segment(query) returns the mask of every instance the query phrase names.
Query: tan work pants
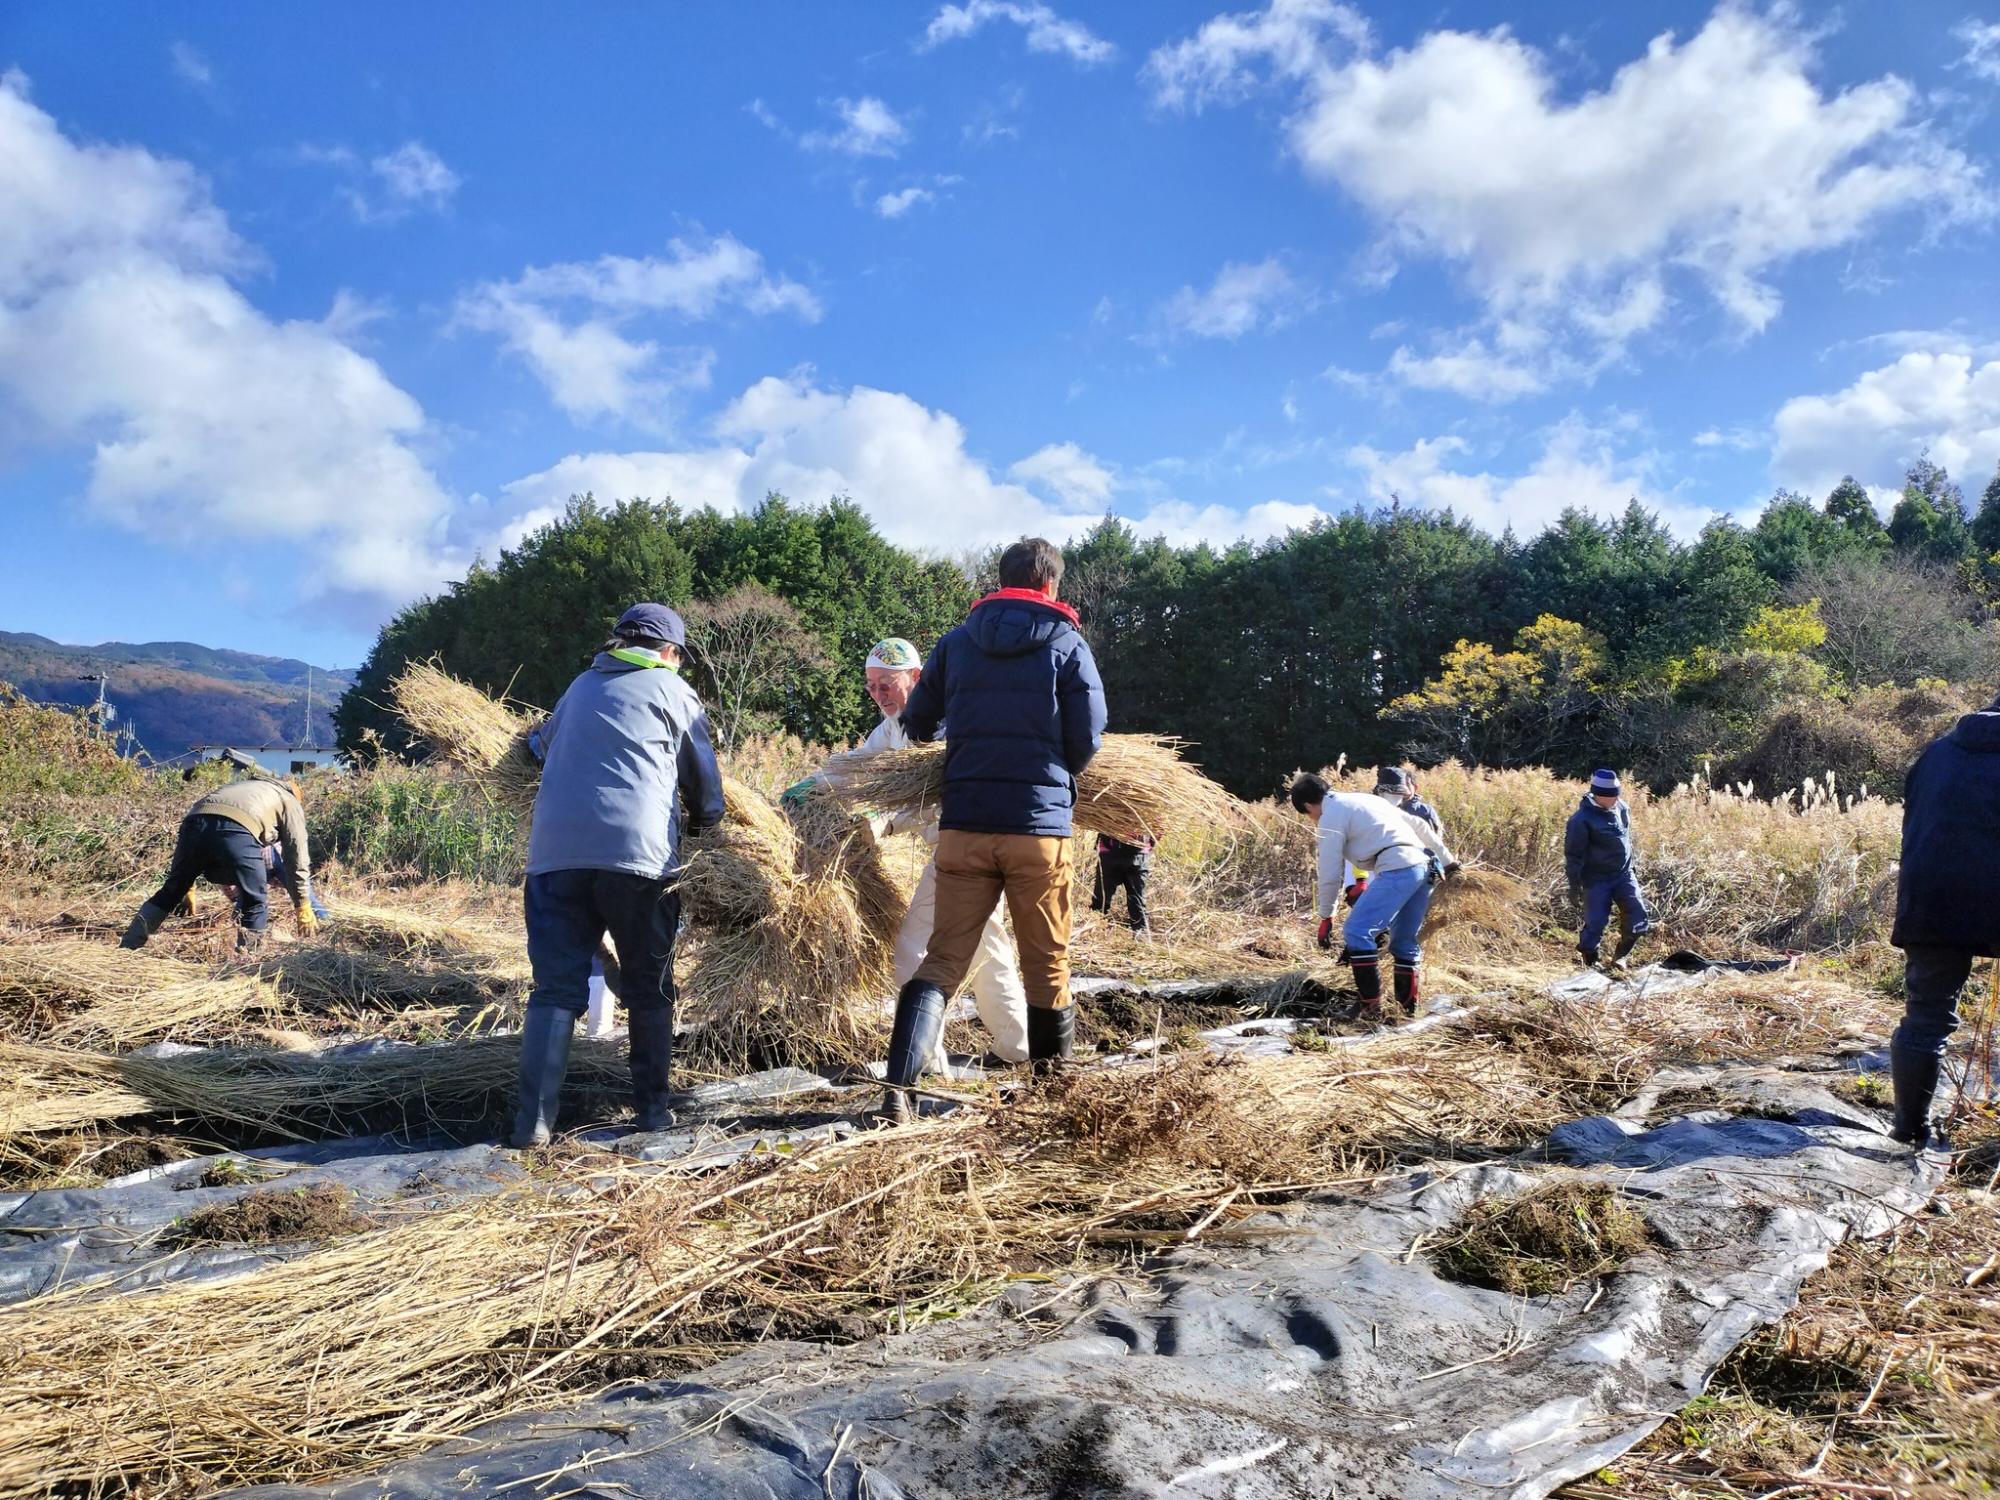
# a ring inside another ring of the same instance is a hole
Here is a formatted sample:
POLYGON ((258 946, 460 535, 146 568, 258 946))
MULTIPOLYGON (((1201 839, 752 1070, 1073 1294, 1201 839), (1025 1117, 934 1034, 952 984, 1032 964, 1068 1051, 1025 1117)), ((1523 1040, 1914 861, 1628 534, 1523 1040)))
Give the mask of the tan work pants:
POLYGON ((1022 983, 1030 1007, 1061 1010, 1070 1003, 1068 946, 1072 920, 1072 852, 1069 838, 942 831, 934 857, 937 874, 934 924, 926 956, 914 975, 951 994, 962 983, 977 951, 985 926, 1003 897, 1007 903, 1019 956, 1022 983))
MULTIPOLYGON (((991 1036, 991 1051, 1004 1062, 1016 1063, 1027 1059, 1026 1002, 1015 954, 1002 911, 997 905, 980 936, 967 981, 978 1017, 991 1036)), ((915 975, 929 947, 935 923, 936 867, 934 858, 925 864, 894 945, 894 975, 898 989, 915 975)), ((938 1059, 931 1065, 935 1071, 945 1072, 941 1036, 938 1059)))

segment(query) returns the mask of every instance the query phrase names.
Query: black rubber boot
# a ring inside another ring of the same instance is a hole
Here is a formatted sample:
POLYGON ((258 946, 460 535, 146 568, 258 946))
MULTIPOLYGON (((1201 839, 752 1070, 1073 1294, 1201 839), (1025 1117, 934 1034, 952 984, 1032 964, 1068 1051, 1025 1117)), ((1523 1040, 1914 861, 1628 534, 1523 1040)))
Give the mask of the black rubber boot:
POLYGON ((1898 1048, 1892 1040, 1890 1051, 1890 1069, 1894 1095, 1894 1109, 1890 1133, 1892 1139, 1921 1151, 1937 1142, 1931 1125, 1930 1114, 1940 1078, 1942 1059, 1934 1054, 1898 1048))
POLYGON ((235 945, 236 954, 241 957, 256 953, 263 947, 268 929, 239 928, 235 945))
POLYGON ((1375 953, 1350 958, 1358 998, 1357 1015, 1370 1019, 1380 1019, 1382 990, 1379 958, 1375 953))
POLYGON ((670 1107, 669 1073, 673 1039, 673 1014, 670 1005, 628 1009, 629 1052, 636 1131, 659 1131, 673 1126, 677 1119, 670 1107))
POLYGON ((1611 962, 1614 967, 1622 967, 1639 940, 1640 934, 1632 932, 1624 932, 1621 936, 1614 950, 1611 962))
POLYGON ((916 1082, 936 1048, 943 1029, 947 998, 941 989, 927 981, 913 978, 900 991, 885 1072, 888 1087, 878 1115, 899 1124, 911 1119, 914 1109, 907 1089, 916 1082))
POLYGON ((1027 1012, 1027 1032, 1031 1070, 1037 1073, 1048 1073, 1052 1062, 1069 1059, 1073 1055, 1075 1012, 1073 1006, 1053 1009, 1030 1006, 1027 1012))
POLYGON ((1395 1000, 1400 1009, 1407 1015, 1414 1016, 1421 1002, 1418 966, 1397 961, 1394 966, 1393 979, 1395 1000))
POLYGON ((1600 962, 1600 954, 1598 949, 1579 945, 1578 950, 1585 968, 1594 969, 1598 967, 1600 962))
POLYGON ((577 1014, 559 1006, 531 1004, 527 1009, 522 1035, 518 1104, 509 1144, 520 1149, 548 1144, 553 1134, 563 1080, 567 1069, 577 1014))
POLYGON ((168 915, 165 911, 148 901, 139 910, 129 925, 120 942, 121 949, 136 950, 142 948, 163 923, 168 915))

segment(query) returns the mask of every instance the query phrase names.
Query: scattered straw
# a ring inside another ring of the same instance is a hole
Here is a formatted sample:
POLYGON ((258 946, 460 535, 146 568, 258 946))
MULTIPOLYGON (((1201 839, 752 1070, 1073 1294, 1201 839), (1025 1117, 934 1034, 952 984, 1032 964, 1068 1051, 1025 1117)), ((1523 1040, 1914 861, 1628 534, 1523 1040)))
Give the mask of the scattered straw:
POLYGON ((205 1206, 179 1220, 167 1237, 173 1244, 185 1246, 224 1243, 269 1243, 289 1240, 333 1238, 373 1227, 373 1221, 355 1209, 351 1191, 322 1182, 308 1187, 263 1189, 246 1193, 231 1201, 205 1206))
POLYGON ((126 951, 86 937, 0 943, 0 1009, 6 1012, 10 1036, 127 1048, 170 1035, 183 1040, 229 1033, 247 1018, 284 1011, 286 1000, 267 981, 251 973, 218 974, 206 965, 140 951, 126 951))
POLYGON ((1433 1252, 1438 1270, 1443 1277, 1519 1296, 1556 1295, 1582 1280, 1607 1274, 1649 1247, 1646 1221, 1616 1190, 1603 1184, 1558 1180, 1519 1196, 1476 1205, 1453 1237, 1433 1252))

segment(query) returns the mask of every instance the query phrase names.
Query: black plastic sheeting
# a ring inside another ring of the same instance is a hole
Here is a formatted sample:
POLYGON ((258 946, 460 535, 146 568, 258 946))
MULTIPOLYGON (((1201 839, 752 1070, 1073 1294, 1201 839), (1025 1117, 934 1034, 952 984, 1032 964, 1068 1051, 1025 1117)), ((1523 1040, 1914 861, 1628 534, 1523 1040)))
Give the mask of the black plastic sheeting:
POLYGON ((1887 1143, 1878 1120, 1843 1105, 1822 1087, 1827 1074, 1764 1068, 1694 1070, 1673 1083, 1757 1111, 1703 1110, 1657 1123, 1602 1116, 1562 1126, 1535 1160, 1404 1175, 1370 1196, 1322 1198, 1232 1225, 1227 1243, 1196 1242, 1135 1279, 1018 1284, 994 1306, 952 1322, 847 1348, 772 1342, 715 1365, 693 1380, 633 1384, 552 1411, 502 1420, 371 1477, 315 1487, 267 1486, 238 1493, 274 1500, 367 1500, 479 1495, 647 1497, 651 1500, 890 1500, 894 1497, 1228 1497, 1237 1500, 1349 1497, 1540 1496, 1611 1461, 1700 1392, 1717 1365, 1746 1334, 1782 1315, 1843 1236, 1879 1234, 1926 1203, 1941 1169, 1887 1143), (1548 1160, 1620 1188, 1647 1217, 1655 1248, 1611 1276, 1550 1299, 1524 1300, 1439 1279, 1422 1248, 1478 1202, 1547 1180, 1548 1160))

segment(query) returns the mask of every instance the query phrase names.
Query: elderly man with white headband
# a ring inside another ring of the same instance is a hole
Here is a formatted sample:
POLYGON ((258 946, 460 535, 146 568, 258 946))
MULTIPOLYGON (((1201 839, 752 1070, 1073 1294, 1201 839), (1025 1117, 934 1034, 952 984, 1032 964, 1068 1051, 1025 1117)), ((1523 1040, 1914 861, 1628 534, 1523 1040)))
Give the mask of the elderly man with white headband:
MULTIPOLYGON (((1027 1001, 1013 944, 1004 924, 1004 905, 996 908, 985 926, 967 981, 978 1016, 990 1035, 992 1054, 1003 1063, 1014 1064, 1027 1059, 1027 1001)), ((817 775, 786 790, 787 802, 803 799, 817 780, 836 780, 845 757, 909 748, 910 740, 899 719, 921 675, 922 657, 908 640, 892 636, 876 643, 865 658, 866 690, 883 717, 857 748, 831 758, 817 775)), ((894 951, 895 982, 899 988, 909 982, 925 956, 934 923, 937 872, 934 854, 925 864, 896 939, 894 951)), ((940 835, 936 808, 927 811, 877 815, 871 822, 878 838, 901 832, 916 832, 934 851, 940 835)), ((941 1056, 932 1061, 933 1070, 943 1071, 941 1056)))

